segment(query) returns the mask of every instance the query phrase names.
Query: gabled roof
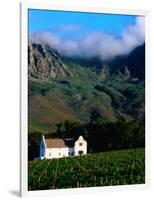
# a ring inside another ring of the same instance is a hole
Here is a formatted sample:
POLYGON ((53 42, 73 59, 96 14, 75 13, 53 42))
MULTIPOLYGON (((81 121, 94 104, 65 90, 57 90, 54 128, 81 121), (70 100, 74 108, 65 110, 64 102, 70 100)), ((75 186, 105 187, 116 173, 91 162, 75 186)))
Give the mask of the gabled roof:
POLYGON ((46 147, 49 148, 66 148, 67 146, 64 141, 63 139, 45 139, 46 147))
MULTIPOLYGON (((75 144, 75 140, 73 138, 59 139, 46 139, 43 134, 43 140, 45 141, 46 147, 47 148, 66 148, 68 147, 73 148, 75 144)), ((82 135, 81 137, 80 135, 79 139, 83 139, 82 135)))

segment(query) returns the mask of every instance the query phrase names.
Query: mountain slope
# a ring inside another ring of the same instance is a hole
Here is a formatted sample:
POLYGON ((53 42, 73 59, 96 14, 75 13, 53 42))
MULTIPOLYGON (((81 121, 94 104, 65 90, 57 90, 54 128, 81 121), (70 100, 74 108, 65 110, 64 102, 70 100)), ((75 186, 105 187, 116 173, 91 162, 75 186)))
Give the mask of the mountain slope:
POLYGON ((64 122, 64 118, 65 120, 69 120, 80 121, 78 117, 75 115, 71 109, 64 100, 62 100, 59 96, 54 93, 50 92, 45 97, 39 94, 31 96, 31 98, 29 98, 29 113, 28 111, 29 117, 29 130, 32 131, 42 131, 46 132, 55 130, 56 126, 54 126, 60 122, 64 122))
MULTIPOLYGON (((115 121, 120 118, 123 118, 127 120, 133 120, 142 121, 144 118, 144 104, 145 106, 144 97, 144 80, 133 71, 133 66, 138 71, 138 65, 130 65, 133 63, 134 55, 141 53, 136 49, 136 53, 131 52, 131 54, 127 56, 129 58, 130 66, 126 65, 127 59, 121 58, 117 61, 108 63, 99 63, 99 69, 94 68, 90 60, 88 65, 88 61, 81 62, 75 59, 63 58, 58 55, 53 49, 45 45, 31 43, 29 47, 29 72, 29 132, 38 131, 42 131, 46 132, 55 130, 57 123, 66 121, 64 120, 79 121, 85 123, 89 121, 95 111, 103 118, 110 121, 115 121), (33 62, 37 56, 37 62, 33 62)), ((139 61, 144 65, 142 62, 142 56, 139 61)))
POLYGON ((71 75, 67 68, 61 60, 57 53, 52 50, 49 46, 42 46, 44 45, 29 42, 28 49, 28 73, 30 77, 38 78, 40 79, 49 78, 62 77, 71 75))
POLYGON ((123 71, 125 66, 127 66, 129 71, 130 71, 132 77, 137 78, 140 80, 145 80, 145 44, 142 45, 137 47, 129 54, 125 56, 121 56, 117 57, 113 60, 108 62, 108 64, 112 70, 113 74, 116 69, 117 71, 117 67, 122 71, 123 71))

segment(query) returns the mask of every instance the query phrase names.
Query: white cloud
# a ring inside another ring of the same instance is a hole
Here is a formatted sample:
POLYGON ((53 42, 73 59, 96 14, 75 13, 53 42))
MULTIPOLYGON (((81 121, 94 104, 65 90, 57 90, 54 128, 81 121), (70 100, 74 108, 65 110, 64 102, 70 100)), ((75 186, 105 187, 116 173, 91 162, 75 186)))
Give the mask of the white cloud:
MULTIPOLYGON (((121 38, 118 38, 113 35, 103 32, 97 32, 83 33, 81 38, 77 40, 78 39, 65 39, 55 34, 56 33, 42 32, 36 33, 32 35, 32 39, 36 42, 44 43, 48 43, 51 47, 55 49, 61 54, 67 56, 74 56, 83 57, 89 58, 99 56, 102 60, 115 58, 115 56, 124 55, 128 54, 131 51, 136 47, 144 43, 145 37, 145 26, 144 17, 137 17, 136 19, 136 23, 133 25, 127 27, 123 32, 121 38)), ((71 25, 72 26, 67 25, 63 25, 63 27, 62 28, 67 30, 69 29, 71 30, 78 27, 71 25)))

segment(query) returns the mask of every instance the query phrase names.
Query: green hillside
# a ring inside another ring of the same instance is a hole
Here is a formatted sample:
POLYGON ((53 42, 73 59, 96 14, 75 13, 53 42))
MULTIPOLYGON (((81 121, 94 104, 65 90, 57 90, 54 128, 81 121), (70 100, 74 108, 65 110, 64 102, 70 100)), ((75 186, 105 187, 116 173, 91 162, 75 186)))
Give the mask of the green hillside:
POLYGON ((29 82, 29 132, 38 130, 47 132, 55 129, 55 125, 59 122, 63 122, 65 120, 71 120, 75 121, 78 120, 84 122, 88 122, 89 119, 92 112, 96 109, 99 111, 103 118, 112 121, 116 120, 120 117, 124 117, 126 120, 131 119, 142 120, 144 113, 144 82, 134 83, 130 80, 113 80, 103 81, 99 80, 99 75, 83 67, 79 66, 74 66, 74 70, 71 64, 71 69, 74 75, 73 77, 59 78, 46 81, 47 80, 38 80, 30 79, 29 82))
POLYGON ((71 157, 55 159, 50 160, 34 161, 29 161, 28 174, 28 190, 58 189, 65 188, 88 187, 101 186, 105 186, 139 184, 145 184, 145 153, 144 149, 132 149, 130 150, 114 151, 103 153, 92 154, 83 156, 71 157))
POLYGON ((29 61, 29 83, 28 87, 29 99, 29 132, 41 131, 42 132, 54 132, 57 124, 66 120, 75 121, 79 121, 83 123, 88 123, 93 112, 96 111, 104 119, 111 121, 115 121, 120 118, 127 120, 135 120, 140 122, 144 120, 144 80, 140 80, 131 76, 131 73, 126 66, 123 71, 117 70, 111 73, 110 66, 102 65, 102 69, 95 70, 91 62, 89 61, 83 62, 79 62, 75 60, 63 59, 51 49, 47 46, 36 45, 32 45, 29 61), (34 76, 36 72, 37 76, 34 76))

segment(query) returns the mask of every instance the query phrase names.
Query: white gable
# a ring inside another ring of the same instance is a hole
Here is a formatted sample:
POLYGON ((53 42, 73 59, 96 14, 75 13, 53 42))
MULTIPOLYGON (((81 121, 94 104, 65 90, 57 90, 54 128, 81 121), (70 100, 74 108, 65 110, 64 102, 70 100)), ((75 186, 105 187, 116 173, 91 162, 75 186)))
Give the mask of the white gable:
POLYGON ((75 143, 75 147, 74 145, 75 151, 75 155, 82 155, 87 154, 87 144, 86 140, 83 140, 85 139, 81 136, 80 135, 78 139, 75 143))

